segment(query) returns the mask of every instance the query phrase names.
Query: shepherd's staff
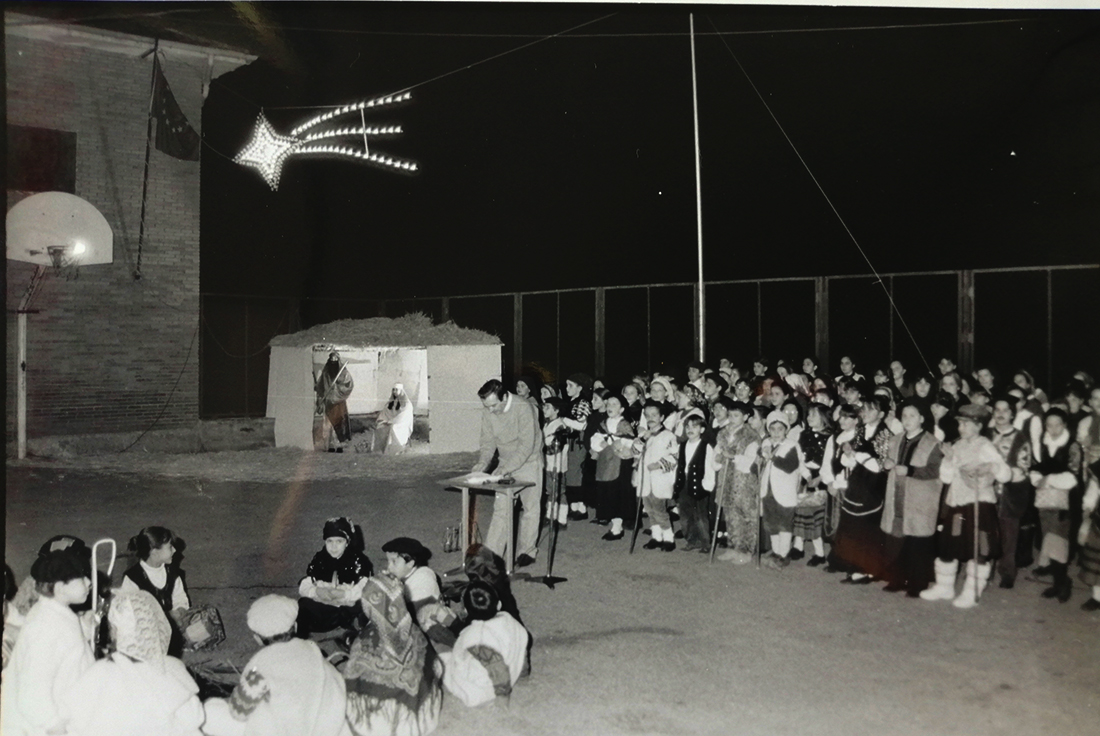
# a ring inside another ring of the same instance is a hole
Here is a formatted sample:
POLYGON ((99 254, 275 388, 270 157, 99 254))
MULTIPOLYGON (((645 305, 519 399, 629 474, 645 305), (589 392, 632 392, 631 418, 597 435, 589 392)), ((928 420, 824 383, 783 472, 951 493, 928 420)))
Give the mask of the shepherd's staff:
POLYGON ((975 485, 974 514, 973 562, 974 568, 975 603, 979 600, 981 592, 981 587, 979 583, 979 565, 978 561, 979 549, 979 495, 976 481, 975 485))
POLYGON ((114 540, 110 538, 105 538, 97 541, 93 544, 91 552, 91 599, 94 624, 90 639, 90 643, 94 650, 96 646, 96 635, 99 629, 99 624, 106 612, 106 606, 100 609, 98 596, 99 592, 98 575, 99 570, 97 553, 101 545, 110 545, 110 559, 107 569, 108 580, 112 574, 117 555, 117 546, 114 540))
POLYGON ((634 526, 631 542, 629 550, 629 554, 633 554, 638 536, 640 531, 643 507, 643 500, 645 469, 645 443, 643 439, 643 445, 642 454, 639 460, 639 477, 637 489, 638 496, 634 526))
POLYGON ((716 510, 714 527, 709 555, 710 564, 714 562, 724 500, 725 477, 729 470, 729 459, 726 459, 723 465, 722 471, 716 480, 719 486, 716 498, 716 510))

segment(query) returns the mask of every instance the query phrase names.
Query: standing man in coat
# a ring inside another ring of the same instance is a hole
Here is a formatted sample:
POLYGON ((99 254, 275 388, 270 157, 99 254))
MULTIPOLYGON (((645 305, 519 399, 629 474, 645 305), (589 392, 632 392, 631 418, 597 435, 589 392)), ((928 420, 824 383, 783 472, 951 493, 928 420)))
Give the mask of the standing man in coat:
POLYGON ((332 350, 327 361, 315 381, 315 389, 317 398, 316 413, 325 415, 327 420, 324 431, 324 442, 327 449, 334 452, 343 452, 343 447, 351 438, 350 420, 347 407, 347 400, 353 389, 354 383, 346 363, 341 362, 338 351, 332 350), (335 447, 332 441, 333 432, 336 437, 335 447))
MULTIPOLYGON (((530 566, 536 558, 544 470, 543 439, 535 406, 507 391, 499 380, 490 379, 477 391, 485 411, 482 416, 480 439, 480 456, 472 471, 483 472, 488 470, 495 454, 499 457, 493 475, 534 484, 518 493, 522 507, 517 539, 515 543, 516 567, 530 566)), ((499 495, 495 497, 493 516, 484 545, 503 557, 512 540, 507 539, 505 515, 512 513, 512 501, 499 495)))

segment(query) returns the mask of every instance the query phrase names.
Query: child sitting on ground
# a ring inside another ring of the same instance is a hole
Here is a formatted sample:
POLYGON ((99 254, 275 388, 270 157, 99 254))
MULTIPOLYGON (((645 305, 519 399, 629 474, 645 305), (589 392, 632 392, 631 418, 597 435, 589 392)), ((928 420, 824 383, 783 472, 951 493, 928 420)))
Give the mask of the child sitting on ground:
POLYGON ((182 662, 166 654, 172 635, 172 628, 160 604, 151 593, 141 590, 116 593, 112 598, 107 617, 114 649, 110 655, 94 663, 79 679, 63 700, 63 709, 68 717, 67 733, 73 736, 147 736, 201 736, 200 727, 204 719, 203 707, 198 697, 198 687, 182 662))
POLYGON ((344 679, 326 659, 315 642, 296 638, 295 629, 299 608, 293 599, 280 595, 268 594, 256 600, 247 611, 247 623, 256 640, 263 648, 253 656, 246 666, 238 684, 229 699, 212 698, 204 703, 206 720, 202 731, 209 736, 351 736, 346 717, 346 688, 344 679))
POLYGON ((443 681, 447 690, 468 706, 475 706, 492 701, 498 696, 507 698, 518 679, 526 673, 529 635, 526 629, 509 614, 501 610, 496 591, 492 586, 479 582, 471 582, 463 593, 463 602, 470 622, 459 636, 452 651, 441 655, 445 666, 443 681))
POLYGON ((79 678, 94 662, 90 641, 92 625, 90 614, 86 623, 69 607, 84 603, 88 599, 91 584, 89 551, 86 547, 73 545, 71 549, 51 550, 39 556, 32 566, 31 572, 39 598, 27 614, 3 678, 0 732, 8 736, 36 736, 47 733, 65 733, 65 721, 62 712, 62 702, 79 678))
POLYGON ((390 575, 403 583, 406 602, 413 613, 419 626, 434 644, 453 646, 456 636, 455 631, 460 624, 455 613, 443 603, 439 582, 435 572, 427 566, 432 553, 417 540, 406 537, 398 537, 384 544, 382 548, 387 557, 387 570, 390 575))
POLYGON ((307 568, 305 577, 300 581, 297 623, 297 636, 307 639, 311 633, 321 633, 339 629, 348 629, 344 644, 350 646, 350 640, 359 628, 357 622, 361 620, 360 600, 364 586, 373 573, 373 564, 360 550, 352 548, 352 541, 357 538, 354 525, 346 516, 327 520, 323 528, 324 548, 316 553, 307 568))
POLYGON ((144 528, 128 542, 128 550, 137 555, 139 561, 125 571, 120 588, 123 592, 143 590, 151 594, 158 602, 171 623, 172 637, 168 652, 172 657, 178 657, 182 653, 184 641, 180 626, 182 613, 190 608, 190 599, 186 590, 185 575, 175 560, 177 548, 182 549, 184 543, 170 530, 159 525, 144 528))

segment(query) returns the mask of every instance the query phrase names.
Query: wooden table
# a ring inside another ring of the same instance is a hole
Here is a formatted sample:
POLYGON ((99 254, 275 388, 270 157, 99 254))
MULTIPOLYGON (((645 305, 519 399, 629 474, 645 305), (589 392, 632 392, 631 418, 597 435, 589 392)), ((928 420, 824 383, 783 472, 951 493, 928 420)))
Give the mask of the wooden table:
POLYGON ((447 490, 459 489, 461 494, 460 548, 464 556, 470 545, 470 529, 476 518, 476 497, 471 497, 471 491, 505 496, 510 500, 509 509, 510 513, 506 514, 505 525, 507 542, 506 569, 507 574, 511 575, 514 565, 514 503, 521 491, 535 484, 531 481, 514 481, 510 483, 491 482, 487 483, 471 483, 468 474, 440 481, 440 484, 447 490))

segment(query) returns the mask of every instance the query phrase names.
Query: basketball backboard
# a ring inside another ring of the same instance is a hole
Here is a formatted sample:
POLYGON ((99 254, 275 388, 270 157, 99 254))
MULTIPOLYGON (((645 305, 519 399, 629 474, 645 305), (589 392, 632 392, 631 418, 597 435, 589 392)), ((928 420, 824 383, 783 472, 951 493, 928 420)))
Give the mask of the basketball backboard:
POLYGON ((17 203, 7 214, 7 258, 44 266, 60 267, 108 264, 113 262, 113 231, 104 216, 92 205, 80 197, 65 192, 43 192, 31 196, 17 203))

